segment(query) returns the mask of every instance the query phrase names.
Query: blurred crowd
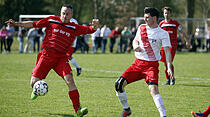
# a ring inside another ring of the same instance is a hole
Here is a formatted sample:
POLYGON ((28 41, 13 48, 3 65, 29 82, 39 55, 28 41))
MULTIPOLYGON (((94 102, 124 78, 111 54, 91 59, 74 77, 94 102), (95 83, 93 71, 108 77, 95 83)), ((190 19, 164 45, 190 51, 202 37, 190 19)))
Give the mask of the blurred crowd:
MULTIPOLYGON (((96 32, 90 35, 81 35, 77 37, 76 47, 74 52, 83 53, 87 54, 90 53, 96 54, 97 53, 130 53, 132 50, 132 42, 136 34, 137 29, 137 25, 136 27, 128 28, 127 26, 123 27, 116 26, 115 28, 111 29, 106 25, 101 26, 103 27, 97 29, 96 32)), ((44 38, 45 33, 45 29, 44 28, 40 29, 36 28, 26 29, 22 28, 17 32, 15 34, 15 28, 11 26, 6 26, 2 25, 0 30, 1 50, 1 54, 6 54, 11 52, 11 47, 13 43, 13 40, 16 35, 19 42, 19 53, 31 53, 38 52, 42 50, 42 42, 44 38)), ((207 48, 207 52, 208 51, 210 50, 210 29, 209 27, 207 40, 204 40, 203 31, 201 27, 197 27, 199 28, 196 28, 195 33, 190 37, 191 39, 191 49, 188 51, 192 51, 196 52, 199 49, 207 48)), ((182 51, 183 47, 185 49, 183 40, 178 35, 177 51, 182 51)))

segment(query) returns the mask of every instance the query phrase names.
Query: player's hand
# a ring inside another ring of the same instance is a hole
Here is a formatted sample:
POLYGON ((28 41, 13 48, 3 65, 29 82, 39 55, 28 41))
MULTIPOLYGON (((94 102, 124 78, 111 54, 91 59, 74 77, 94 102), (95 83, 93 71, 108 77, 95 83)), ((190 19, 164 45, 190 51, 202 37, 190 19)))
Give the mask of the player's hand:
POLYGON ((99 23, 99 19, 93 19, 91 25, 92 27, 93 25, 93 29, 96 30, 98 27, 99 23))
POLYGON ((15 23, 16 22, 12 19, 10 19, 4 23, 8 24, 6 25, 12 26, 16 26, 15 23))
POLYGON ((174 78, 175 80, 174 75, 171 69, 169 68, 167 71, 168 74, 171 80, 174 80, 174 78))
POLYGON ((139 47, 138 47, 134 49, 134 51, 139 52, 141 52, 143 50, 139 47))

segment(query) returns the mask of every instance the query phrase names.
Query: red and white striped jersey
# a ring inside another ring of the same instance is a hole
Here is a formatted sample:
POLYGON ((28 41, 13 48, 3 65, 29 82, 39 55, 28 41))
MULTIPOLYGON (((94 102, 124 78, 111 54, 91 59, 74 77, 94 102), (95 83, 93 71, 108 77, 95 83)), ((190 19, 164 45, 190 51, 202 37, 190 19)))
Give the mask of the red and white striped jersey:
POLYGON ((177 45, 177 29, 180 30, 182 29, 181 25, 176 21, 172 19, 168 22, 167 22, 164 20, 160 22, 159 27, 160 27, 168 32, 169 34, 172 47, 175 47, 176 49, 177 45))
POLYGON ((46 33, 45 37, 43 41, 42 48, 46 50, 47 52, 54 53, 57 57, 65 56, 70 46, 72 46, 76 36, 84 34, 89 34, 94 32, 95 30, 92 29, 92 27, 84 26, 79 25, 71 22, 67 23, 62 23, 60 17, 56 16, 51 16, 38 21, 33 21, 33 27, 37 27, 39 28, 46 27, 46 33))
POLYGON ((145 24, 139 25, 135 38, 133 38, 139 42, 139 45, 142 50, 141 52, 135 52, 136 59, 137 58, 142 60, 151 61, 157 61, 161 59, 160 50, 161 46, 166 47, 171 47, 169 36, 169 34, 164 30, 159 27, 155 28, 151 28, 147 25, 145 24))

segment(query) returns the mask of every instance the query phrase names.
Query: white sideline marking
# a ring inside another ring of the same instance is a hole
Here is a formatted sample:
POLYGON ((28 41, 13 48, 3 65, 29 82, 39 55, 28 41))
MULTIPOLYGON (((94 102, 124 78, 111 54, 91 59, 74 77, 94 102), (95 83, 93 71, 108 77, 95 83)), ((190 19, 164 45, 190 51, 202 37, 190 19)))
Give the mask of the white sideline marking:
MULTIPOLYGON (((112 71, 100 70, 96 70, 90 69, 82 68, 83 71, 95 72, 108 73, 116 73, 121 74, 124 72, 122 71, 112 71)), ((210 80, 210 79, 208 79, 200 77, 201 78, 196 77, 192 77, 190 76, 186 77, 178 76, 174 76, 177 78, 187 78, 197 80, 210 80)), ((75 69, 77 68, 72 68, 75 69)))
MULTIPOLYGON (((121 74, 124 72, 122 71, 112 71, 100 70, 96 70, 90 69, 82 68, 82 71, 96 72, 107 73, 114 73, 121 74)), ((193 80, 191 79, 196 80, 202 81, 201 82, 205 80, 206 82, 206 80, 210 81, 209 77, 208 79, 202 77, 198 78, 199 77, 193 77, 189 76, 185 77, 179 76, 174 76, 177 78, 182 78, 189 79, 193 80)), ((0 79, 0 81, 3 80, 13 80, 15 79, 11 79, 7 78, 8 79, 0 79)), ((77 68, 71 68, 75 70, 77 68)), ((20 81, 20 79, 17 80, 20 81)))

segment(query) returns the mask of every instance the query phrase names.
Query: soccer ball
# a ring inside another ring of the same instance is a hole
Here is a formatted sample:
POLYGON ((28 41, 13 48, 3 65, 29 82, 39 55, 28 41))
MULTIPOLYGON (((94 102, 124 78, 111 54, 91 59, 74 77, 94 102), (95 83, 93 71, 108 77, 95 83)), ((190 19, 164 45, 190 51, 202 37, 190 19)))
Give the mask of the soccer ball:
POLYGON ((48 85, 45 81, 39 80, 41 81, 37 81, 34 85, 33 87, 34 93, 40 96, 44 96, 48 91, 48 85))

